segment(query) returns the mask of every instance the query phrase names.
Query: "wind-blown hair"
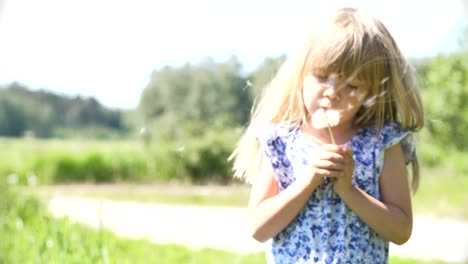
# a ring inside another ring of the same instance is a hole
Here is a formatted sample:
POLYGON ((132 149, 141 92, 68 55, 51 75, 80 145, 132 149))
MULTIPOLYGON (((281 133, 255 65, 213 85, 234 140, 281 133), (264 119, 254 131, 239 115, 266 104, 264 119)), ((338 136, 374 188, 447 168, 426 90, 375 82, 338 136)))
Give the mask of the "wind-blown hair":
MULTIPOLYGON (((416 76, 414 69, 403 56, 392 36, 381 21, 351 8, 343 8, 334 12, 323 21, 316 24, 309 35, 303 48, 294 58, 286 61, 271 81, 263 90, 252 110, 252 118, 244 134, 230 159, 234 159, 234 176, 243 179, 251 183, 259 173, 260 161, 263 154, 255 137, 255 129, 258 125, 268 123, 277 123, 287 127, 293 127, 304 126, 310 117, 303 101, 303 93, 302 82, 307 75, 312 74, 327 76, 334 74, 351 79, 357 79, 366 83, 367 88, 366 101, 357 114, 355 122, 360 127, 376 126, 379 133, 384 124, 392 122, 398 123, 403 130, 418 131, 424 126, 423 108, 416 76)), ((419 166, 416 156, 412 163, 412 188, 416 191, 419 181, 419 166)))

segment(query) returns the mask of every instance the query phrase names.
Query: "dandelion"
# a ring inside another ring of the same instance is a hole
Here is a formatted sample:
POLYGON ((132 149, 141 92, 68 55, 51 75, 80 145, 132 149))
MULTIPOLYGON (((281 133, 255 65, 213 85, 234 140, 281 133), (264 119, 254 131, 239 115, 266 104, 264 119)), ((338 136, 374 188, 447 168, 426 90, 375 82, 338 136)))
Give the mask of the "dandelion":
POLYGON ((332 143, 335 144, 335 142, 333 134, 331 128, 332 127, 336 126, 339 122, 340 118, 340 114, 338 111, 334 110, 329 110, 325 112, 325 115, 328 129, 332 143))
POLYGON ((335 140, 331 128, 335 126, 339 123, 341 116, 340 112, 336 110, 330 109, 328 110, 320 110, 315 112, 312 117, 312 124, 315 128, 319 129, 327 127, 329 132, 332 143, 335 144, 335 140))

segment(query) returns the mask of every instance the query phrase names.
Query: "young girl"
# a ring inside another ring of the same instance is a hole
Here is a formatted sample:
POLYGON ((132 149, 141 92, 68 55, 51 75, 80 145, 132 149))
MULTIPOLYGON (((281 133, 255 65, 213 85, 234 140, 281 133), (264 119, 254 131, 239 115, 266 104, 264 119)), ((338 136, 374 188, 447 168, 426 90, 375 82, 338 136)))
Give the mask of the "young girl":
POLYGON ((249 220, 251 233, 256 240, 263 242, 268 240, 267 263, 387 263, 389 243, 404 244, 412 233, 412 213, 407 165, 412 162, 412 186, 414 191, 417 187, 419 176, 412 134, 423 126, 423 109, 413 70, 401 53, 390 33, 380 21, 351 8, 339 9, 318 24, 297 58, 286 63, 264 90, 259 102, 255 107, 250 125, 233 154, 235 175, 253 183, 249 204, 249 220))

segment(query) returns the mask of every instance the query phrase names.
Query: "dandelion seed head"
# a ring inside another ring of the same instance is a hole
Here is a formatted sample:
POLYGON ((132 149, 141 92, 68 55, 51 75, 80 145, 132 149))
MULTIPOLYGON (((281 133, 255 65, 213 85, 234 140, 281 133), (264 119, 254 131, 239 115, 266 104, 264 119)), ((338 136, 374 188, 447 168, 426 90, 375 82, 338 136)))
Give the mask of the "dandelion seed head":
POLYGON ((341 117, 341 113, 337 110, 330 109, 325 111, 326 110, 321 109, 317 111, 312 115, 312 126, 317 129, 325 128, 325 127, 329 126, 333 127, 337 125, 338 125, 339 122, 341 117))
POLYGON ((327 124, 332 127, 336 126, 339 123, 341 115, 340 112, 336 110, 330 109, 325 112, 326 120, 327 120, 327 124))

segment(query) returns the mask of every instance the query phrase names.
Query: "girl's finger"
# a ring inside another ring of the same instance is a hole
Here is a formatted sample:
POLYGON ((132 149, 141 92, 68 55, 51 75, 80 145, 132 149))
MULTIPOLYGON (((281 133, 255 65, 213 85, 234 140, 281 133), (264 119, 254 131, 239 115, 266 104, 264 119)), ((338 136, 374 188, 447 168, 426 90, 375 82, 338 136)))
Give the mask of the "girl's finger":
POLYGON ((336 162, 340 162, 343 163, 346 157, 338 153, 332 152, 322 152, 316 157, 322 160, 328 160, 336 162))
POLYGON ((332 170, 342 171, 346 168, 346 164, 342 162, 335 162, 328 160, 320 160, 315 163, 315 165, 316 167, 321 169, 332 170))
POLYGON ((327 177, 335 179, 336 178, 342 177, 344 174, 344 172, 342 171, 334 170, 318 169, 317 172, 320 176, 327 177))

